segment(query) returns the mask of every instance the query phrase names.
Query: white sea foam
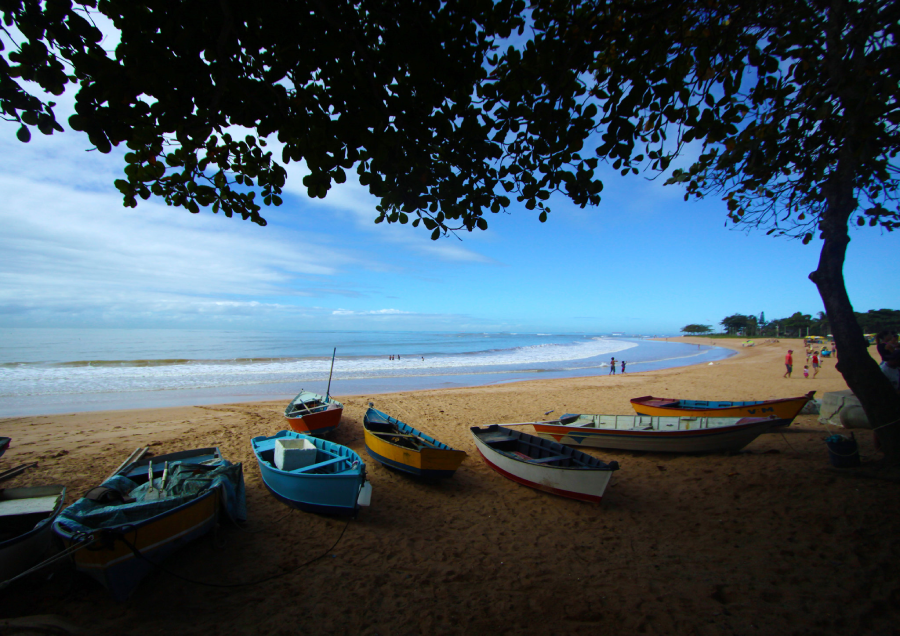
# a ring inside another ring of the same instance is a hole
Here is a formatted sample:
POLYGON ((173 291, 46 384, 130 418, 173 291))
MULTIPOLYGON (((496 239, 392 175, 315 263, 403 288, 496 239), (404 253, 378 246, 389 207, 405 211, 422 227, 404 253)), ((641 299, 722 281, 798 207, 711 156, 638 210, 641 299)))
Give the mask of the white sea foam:
MULTIPOLYGON (((194 362, 153 366, 115 365, 89 366, 24 365, 0 367, 0 397, 190 389, 320 380, 328 377, 331 361, 319 358, 259 362, 239 361, 194 362)), ((600 357, 635 347, 637 343, 598 338, 563 344, 545 344, 473 353, 441 354, 427 357, 406 355, 392 361, 386 356, 361 356, 336 359, 334 370, 334 380, 487 373, 518 372, 541 369, 560 369, 583 364, 592 359, 594 366, 601 366, 600 357)))

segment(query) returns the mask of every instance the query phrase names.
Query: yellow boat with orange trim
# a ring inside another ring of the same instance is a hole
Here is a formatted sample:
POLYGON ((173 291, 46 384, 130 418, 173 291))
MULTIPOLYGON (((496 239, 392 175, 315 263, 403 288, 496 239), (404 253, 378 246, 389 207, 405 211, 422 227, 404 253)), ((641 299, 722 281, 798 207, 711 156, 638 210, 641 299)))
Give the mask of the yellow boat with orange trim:
POLYGON ((62 512, 53 523, 53 530, 72 551, 76 568, 94 578, 107 588, 116 600, 125 601, 145 576, 155 569, 163 558, 184 544, 205 534, 216 526, 221 510, 237 522, 246 519, 246 509, 242 466, 223 459, 218 448, 203 448, 142 459, 125 466, 62 512))
POLYGON ((813 399, 815 391, 811 391, 804 396, 791 398, 760 401, 718 401, 688 400, 647 396, 631 399, 632 406, 638 415, 661 416, 714 417, 728 417, 732 418, 755 417, 767 418, 773 416, 779 421, 774 426, 788 426, 808 402, 813 399))

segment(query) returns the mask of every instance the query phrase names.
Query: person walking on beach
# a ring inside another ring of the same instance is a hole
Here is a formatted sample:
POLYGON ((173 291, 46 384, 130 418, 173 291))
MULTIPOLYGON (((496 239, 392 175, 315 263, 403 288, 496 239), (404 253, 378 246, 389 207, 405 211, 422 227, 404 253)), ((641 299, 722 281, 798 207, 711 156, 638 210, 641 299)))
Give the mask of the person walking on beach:
POLYGON ((812 355, 812 359, 813 376, 811 377, 815 378, 818 372, 820 367, 819 356, 818 352, 814 351, 812 355))
POLYGON ((614 357, 611 358, 610 367, 610 374, 615 375, 616 371, 616 362, 614 357))
POLYGON ((808 365, 805 365, 803 370, 804 378, 808 378, 809 376, 809 370, 808 365))
POLYGON ((626 371, 626 361, 622 360, 621 363, 621 373, 623 373, 623 375, 626 371))
POLYGON ((793 351, 789 349, 786 355, 785 360, 786 372, 783 377, 785 378, 789 378, 791 377, 793 362, 792 355, 793 351))

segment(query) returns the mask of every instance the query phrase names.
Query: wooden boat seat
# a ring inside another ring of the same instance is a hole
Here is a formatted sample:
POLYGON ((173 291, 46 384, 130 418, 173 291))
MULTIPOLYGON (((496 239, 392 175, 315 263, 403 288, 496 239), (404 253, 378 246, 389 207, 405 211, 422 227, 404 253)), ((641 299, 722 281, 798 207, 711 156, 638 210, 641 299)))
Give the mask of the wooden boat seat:
POLYGON ((20 499, 11 499, 0 502, 0 516, 12 516, 35 513, 46 514, 52 512, 55 508, 59 499, 59 495, 50 495, 52 496, 32 497, 20 499))
POLYGON ((288 472, 295 473, 301 473, 306 472, 343 461, 350 461, 345 457, 336 457, 336 458, 328 460, 307 466, 296 469, 288 472))
POLYGON ((529 463, 541 463, 539 464, 547 463, 558 460, 570 458, 566 455, 555 455, 546 457, 537 459, 531 458, 528 459, 529 463))

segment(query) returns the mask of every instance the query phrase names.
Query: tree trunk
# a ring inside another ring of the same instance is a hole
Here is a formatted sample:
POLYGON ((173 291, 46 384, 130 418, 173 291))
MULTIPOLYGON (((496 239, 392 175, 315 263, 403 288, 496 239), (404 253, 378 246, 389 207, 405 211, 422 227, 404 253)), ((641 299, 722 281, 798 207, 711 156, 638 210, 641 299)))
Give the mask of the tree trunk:
POLYGON ((820 225, 824 240, 817 269, 809 277, 816 285, 824 304, 838 353, 837 369, 860 402, 872 428, 876 430, 885 465, 900 466, 900 397, 868 351, 868 343, 854 315, 853 308, 846 290, 842 270, 849 241, 848 226, 850 216, 857 206, 851 185, 846 183, 832 189, 827 199, 827 209, 822 215, 820 225))

